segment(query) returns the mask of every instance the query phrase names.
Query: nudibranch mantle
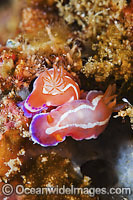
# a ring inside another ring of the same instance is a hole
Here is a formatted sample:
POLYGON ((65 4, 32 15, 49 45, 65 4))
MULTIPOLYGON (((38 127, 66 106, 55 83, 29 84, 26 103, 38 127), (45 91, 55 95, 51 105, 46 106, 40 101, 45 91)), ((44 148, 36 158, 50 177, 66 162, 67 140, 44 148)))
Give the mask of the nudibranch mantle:
MULTIPOLYGON (((51 127, 46 129, 46 134, 50 135, 51 134, 56 131, 71 127, 77 127, 85 129, 90 128, 92 128, 97 125, 104 125, 108 119, 106 120, 105 121, 92 123, 88 122, 88 124, 83 123, 85 124, 78 123, 80 124, 75 123, 71 123, 70 121, 70 123, 65 125, 66 126, 61 126, 62 122, 75 113, 76 113, 76 115, 78 114, 81 119, 82 115, 83 114, 79 114, 85 111, 82 110, 87 109, 89 109, 93 111, 94 111, 96 107, 102 96, 100 94, 99 96, 94 99, 93 98, 92 105, 89 105, 84 102, 84 104, 82 104, 75 108, 71 110, 69 110, 62 115, 59 120, 55 127, 51 127)), ((80 104, 81 103, 83 103, 83 99, 82 102, 80 100, 80 104)), ((76 103, 75 101, 74 104, 76 103)), ((68 106, 69 108, 69 103, 68 106)))
POLYGON ((43 114, 43 113, 34 116, 30 125, 30 131, 31 137, 34 142, 38 143, 43 146, 53 146, 65 140, 66 136, 70 136, 76 140, 96 138, 106 127, 116 103, 116 95, 114 95, 115 89, 114 85, 111 87, 109 86, 104 95, 98 91, 92 91, 88 93, 85 100, 75 100, 71 102, 68 102, 60 106, 48 113, 43 114))
POLYGON ((58 106, 64 104, 64 103, 79 99, 80 94, 80 90, 78 84, 70 77, 68 72, 61 67, 57 69, 56 65, 55 67, 48 70, 47 69, 39 75, 37 79, 35 81, 33 86, 33 90, 31 94, 29 95, 25 101, 24 106, 27 110, 34 113, 46 108, 46 107, 51 106, 58 106))

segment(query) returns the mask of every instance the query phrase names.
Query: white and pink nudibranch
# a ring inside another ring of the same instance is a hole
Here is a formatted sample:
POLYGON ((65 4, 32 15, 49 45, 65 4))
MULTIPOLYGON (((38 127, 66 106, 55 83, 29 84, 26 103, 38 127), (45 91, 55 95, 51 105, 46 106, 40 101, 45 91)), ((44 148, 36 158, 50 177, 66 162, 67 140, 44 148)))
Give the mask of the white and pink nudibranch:
POLYGON ((34 116, 30 125, 30 131, 31 137, 34 142, 39 144, 43 146, 54 146, 61 142, 65 140, 66 136, 70 136, 76 140, 81 140, 86 139, 97 138, 98 135, 103 132, 107 125, 114 108, 116 104, 115 85, 111 86, 110 84, 104 95, 101 91, 96 91, 96 90, 88 92, 86 99, 74 100, 70 102, 66 103, 47 113, 41 113, 34 116))

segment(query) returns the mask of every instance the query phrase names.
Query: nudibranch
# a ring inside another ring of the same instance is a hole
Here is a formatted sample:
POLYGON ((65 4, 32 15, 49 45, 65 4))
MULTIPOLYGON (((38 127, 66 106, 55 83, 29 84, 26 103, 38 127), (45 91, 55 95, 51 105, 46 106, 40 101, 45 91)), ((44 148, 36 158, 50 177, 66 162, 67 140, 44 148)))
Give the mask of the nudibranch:
POLYGON ((64 71, 63 67, 58 68, 55 66, 49 70, 45 69, 45 71, 41 73, 35 81, 33 85, 33 89, 32 93, 28 96, 26 100, 18 105, 23 109, 24 113, 27 117, 31 117, 35 114, 45 109, 47 110, 48 107, 53 106, 58 106, 64 104, 64 103, 79 99, 80 93, 80 89, 77 83, 71 78, 69 73, 65 70, 64 71))
POLYGON ((31 137, 34 142, 39 144, 43 146, 54 146, 61 142, 65 140, 66 136, 71 136, 73 139, 78 140, 96 138, 99 134, 103 132, 103 131, 107 125, 114 108, 116 104, 115 85, 111 86, 110 84, 104 95, 101 91, 91 91, 86 95, 86 99, 75 100, 66 103, 47 113, 41 113, 34 116, 31 122, 30 127, 30 131, 31 137))

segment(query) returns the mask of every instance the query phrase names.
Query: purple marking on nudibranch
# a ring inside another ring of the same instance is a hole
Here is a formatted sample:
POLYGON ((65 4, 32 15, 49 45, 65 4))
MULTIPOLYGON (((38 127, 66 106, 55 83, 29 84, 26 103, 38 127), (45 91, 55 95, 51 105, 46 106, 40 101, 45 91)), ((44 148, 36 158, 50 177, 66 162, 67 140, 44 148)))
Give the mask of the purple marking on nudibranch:
MULTIPOLYGON (((44 133, 45 131, 45 127, 43 122, 44 122, 46 117, 48 114, 41 113, 36 115, 35 115, 32 120, 32 124, 30 126, 30 133, 32 133, 32 140, 36 143, 40 144, 40 145, 45 147, 50 146, 56 146, 59 142, 56 138, 54 134, 51 134, 50 136, 44 133), (43 137, 40 136, 43 134, 43 137)), ((62 140, 63 142, 66 138, 62 133, 62 140)))
POLYGON ((47 107, 45 106, 41 109, 40 110, 35 112, 31 112, 27 109, 26 108, 24 104, 25 104, 25 101, 23 101, 17 104, 17 106, 21 108, 23 110, 24 114, 24 116, 28 117, 26 118, 31 118, 37 114, 41 113, 44 109, 47 110, 47 107))

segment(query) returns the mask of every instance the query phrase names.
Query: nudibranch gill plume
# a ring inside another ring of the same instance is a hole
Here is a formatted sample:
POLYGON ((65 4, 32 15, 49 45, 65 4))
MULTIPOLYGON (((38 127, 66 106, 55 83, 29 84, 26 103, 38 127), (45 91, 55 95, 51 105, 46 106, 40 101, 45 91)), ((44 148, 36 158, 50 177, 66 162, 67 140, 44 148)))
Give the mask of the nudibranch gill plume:
POLYGON ((73 139, 78 140, 96 138, 99 134, 103 132, 103 131, 107 125, 114 108, 116 104, 115 85, 110 85, 104 94, 100 91, 93 90, 87 93, 86 99, 75 100, 66 103, 54 109, 47 113, 41 113, 34 116, 30 125, 30 131, 31 137, 34 142, 39 144, 43 146, 54 146, 61 142, 65 140, 66 136, 71 136, 73 139))
POLYGON ((63 69, 63 67, 58 68, 55 66, 52 68, 48 70, 46 68, 45 71, 41 73, 35 81, 33 86, 33 90, 32 92, 27 98, 24 103, 24 109, 22 110, 26 111, 26 110, 32 113, 35 113, 44 109, 47 107, 52 106, 58 106, 64 104, 64 103, 79 99, 80 94, 80 90, 78 84, 70 77, 68 72, 67 71, 63 69))

